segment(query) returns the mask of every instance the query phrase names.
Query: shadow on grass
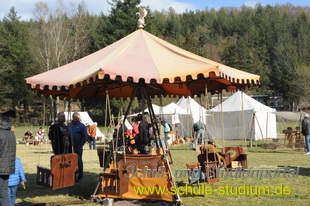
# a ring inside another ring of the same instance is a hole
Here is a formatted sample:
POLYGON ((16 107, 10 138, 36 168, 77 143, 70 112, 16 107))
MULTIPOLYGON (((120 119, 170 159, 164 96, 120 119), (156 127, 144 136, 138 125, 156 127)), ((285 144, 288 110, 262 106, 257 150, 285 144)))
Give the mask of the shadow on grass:
POLYGON ((192 150, 188 148, 169 148, 169 150, 183 150, 194 151, 196 150, 192 150))
POLYGON ((42 152, 37 151, 32 153, 37 154, 49 154, 53 155, 53 153, 48 151, 40 151, 42 152))
MULTIPOLYGON (((309 176, 310 178, 310 168, 300 167, 299 170, 299 175, 304 176, 309 176)), ((296 170, 297 168, 298 167, 293 167, 281 165, 278 165, 279 168, 284 169, 285 167, 289 170, 292 169, 296 170)))
MULTIPOLYGON (((40 205, 39 203, 29 202, 28 198, 35 198, 38 200, 43 199, 39 202, 44 204, 44 199, 48 196, 52 196, 63 195, 67 196, 75 197, 75 199, 85 200, 85 199, 89 200, 94 191, 96 187, 98 182, 99 174, 97 173, 84 172, 84 177, 82 182, 76 182, 74 186, 53 190, 50 188, 41 186, 36 184, 36 174, 25 174, 27 180, 26 184, 27 190, 23 190, 20 186, 17 193, 17 197, 23 201, 18 203, 18 205, 22 205, 24 206, 37 204, 40 205)), ((59 201, 56 198, 54 202, 63 202, 63 200, 59 201)))
POLYGON ((283 151, 269 150, 271 151, 266 150, 262 151, 264 150, 253 150, 255 151, 251 150, 253 151, 250 150, 246 152, 253 153, 291 153, 291 151, 283 151))

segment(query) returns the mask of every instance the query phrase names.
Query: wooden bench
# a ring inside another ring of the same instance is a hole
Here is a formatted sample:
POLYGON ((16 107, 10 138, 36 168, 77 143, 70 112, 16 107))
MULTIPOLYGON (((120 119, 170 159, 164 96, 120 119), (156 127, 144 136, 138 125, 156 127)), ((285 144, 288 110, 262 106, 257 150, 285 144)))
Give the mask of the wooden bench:
POLYGON ((78 162, 78 158, 77 154, 73 153, 69 153, 71 154, 67 154, 52 156, 51 159, 51 169, 45 167, 39 166, 37 166, 37 170, 36 183, 39 185, 52 188, 53 190, 71 186, 73 186, 75 181, 75 173, 77 169, 78 162))

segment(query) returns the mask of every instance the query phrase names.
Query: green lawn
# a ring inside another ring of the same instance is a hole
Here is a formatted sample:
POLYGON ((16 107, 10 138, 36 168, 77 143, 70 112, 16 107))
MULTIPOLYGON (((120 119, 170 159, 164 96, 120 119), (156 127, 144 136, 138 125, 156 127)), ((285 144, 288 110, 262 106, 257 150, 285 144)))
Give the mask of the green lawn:
MULTIPOLYGON (((241 205, 310 205, 310 156, 306 156, 303 151, 299 150, 288 149, 283 146, 284 140, 280 139, 280 146, 274 150, 263 149, 260 145, 271 143, 270 139, 266 142, 253 142, 253 148, 246 147, 246 152, 248 155, 248 163, 249 169, 272 169, 283 168, 286 166, 294 168, 300 165, 300 175, 296 178, 264 178, 260 180, 257 178, 221 178, 219 182, 207 186, 211 186, 214 190, 226 185, 240 187, 245 184, 252 187, 261 186, 275 188, 283 184, 284 187, 290 187, 292 191, 290 195, 222 195, 215 193, 211 195, 199 196, 182 196, 183 203, 186 205, 241 205)), ((78 183, 72 187, 52 191, 51 189, 39 186, 35 184, 36 172, 36 166, 39 165, 49 167, 49 161, 51 154, 51 144, 42 144, 38 146, 27 146, 24 144, 17 144, 17 155, 21 160, 25 170, 27 181, 27 190, 23 190, 20 186, 18 193, 17 203, 21 205, 31 205, 35 203, 72 201, 89 199, 95 189, 97 183, 98 175, 102 170, 99 166, 98 156, 96 151, 88 149, 88 145, 85 145, 83 153, 85 177, 82 183, 78 183)), ((185 164, 197 162, 196 152, 188 149, 188 145, 178 145, 170 148, 174 161, 172 168, 173 172, 177 169, 185 169, 185 164)), ((18 127, 15 132, 17 139, 21 139, 24 132, 29 128, 25 127, 18 127)), ((226 141, 224 146, 242 145, 242 141, 226 141)), ((187 178, 177 178, 177 182, 181 185, 187 182, 187 178)), ((31 130, 35 133, 39 127, 32 127, 31 130)), ((224 144, 220 140, 220 145, 224 144)))

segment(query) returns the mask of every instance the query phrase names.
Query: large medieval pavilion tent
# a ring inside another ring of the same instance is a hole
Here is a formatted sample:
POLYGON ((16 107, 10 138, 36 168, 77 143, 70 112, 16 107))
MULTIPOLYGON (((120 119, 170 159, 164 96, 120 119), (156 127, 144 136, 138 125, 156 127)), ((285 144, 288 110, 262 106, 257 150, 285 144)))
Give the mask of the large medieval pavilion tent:
POLYGON ((257 101, 246 94, 240 91, 238 91, 231 96, 226 100, 217 106, 208 111, 209 116, 207 116, 207 128, 212 137, 216 137, 220 139, 251 139, 256 140, 270 138, 277 138, 276 120, 275 109, 269 107, 257 101))
MULTIPOLYGON (((32 90, 47 97, 51 96, 57 98, 71 100, 86 99, 104 97, 108 94, 110 98, 125 98, 130 97, 132 100, 135 96, 140 100, 146 99, 150 111, 152 112, 150 97, 171 95, 176 96, 192 96, 205 94, 206 90, 212 94, 219 93, 223 90, 238 90, 259 82, 259 76, 255 75, 232 68, 207 59, 194 54, 173 45, 141 29, 139 29, 116 42, 96 52, 78 60, 50 71, 27 78, 26 82, 32 90)), ((179 197, 169 194, 146 196, 148 195, 137 195, 134 191, 133 187, 146 186, 152 186, 169 187, 176 184, 172 175, 167 175, 164 179, 156 178, 144 178, 140 179, 132 178, 123 178, 123 174, 119 173, 120 181, 127 181, 127 185, 119 188, 117 195, 108 195, 113 198, 136 199, 151 199, 171 201, 178 201, 179 197)), ((166 168, 170 168, 166 155, 163 156, 166 168)), ((145 159, 150 157, 140 157, 141 161, 145 159)), ((149 164, 150 160, 144 163, 149 164)))
POLYGON ((108 91, 110 97, 122 97, 126 98, 132 96, 134 87, 133 85, 145 82, 148 86, 148 94, 152 97, 156 95, 168 95, 191 96, 204 94, 206 90, 212 94, 219 93, 223 90, 235 90, 243 88, 250 85, 259 83, 259 76, 235 69, 199 56, 175 46, 141 29, 139 29, 116 42, 96 52, 78 60, 60 67, 34 76, 26 79, 26 83, 38 94, 42 94, 46 97, 50 96, 75 100, 80 99, 96 98, 100 96, 106 96, 106 91, 108 91))

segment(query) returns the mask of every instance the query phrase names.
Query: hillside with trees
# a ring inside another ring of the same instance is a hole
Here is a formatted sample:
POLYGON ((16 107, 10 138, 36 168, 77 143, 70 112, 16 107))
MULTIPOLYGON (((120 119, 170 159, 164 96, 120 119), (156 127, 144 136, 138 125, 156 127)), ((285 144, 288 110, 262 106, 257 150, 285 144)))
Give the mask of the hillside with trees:
MULTIPOLYGON (((283 97, 285 110, 294 110, 308 105, 310 94, 310 7, 298 7, 290 5, 264 6, 257 4, 254 9, 250 7, 210 9, 190 11, 180 14, 176 13, 172 7, 167 10, 153 12, 148 8, 149 13, 147 17, 145 30, 173 44, 196 54, 241 70, 261 75, 261 86, 251 89, 251 94, 265 94, 283 97)), ((54 118, 54 114, 59 108, 63 109, 68 106, 68 101, 64 103, 47 98, 39 97, 26 88, 24 78, 50 70, 78 59, 107 46, 136 30, 137 18, 135 14, 138 10, 141 0, 111 0, 112 9, 109 14, 91 15, 87 10, 87 5, 81 3, 75 8, 66 9, 60 0, 55 11, 49 10, 47 3, 37 2, 32 20, 22 22, 14 6, 0 22, 0 80, 1 84, 0 95, 1 110, 14 109, 18 111, 18 121, 23 122, 29 122, 29 117, 35 117, 40 119, 40 124, 46 124, 45 120, 49 121, 54 118)), ((87 110, 96 117, 103 117, 105 112, 105 98, 91 101, 74 103, 82 110, 87 110)), ((115 116, 128 105, 128 100, 120 101, 112 100, 111 105, 115 116)), ((165 103, 177 100, 169 97, 162 100, 157 98, 154 103, 165 103)), ((139 111, 139 102, 135 101, 131 112, 139 111)))

